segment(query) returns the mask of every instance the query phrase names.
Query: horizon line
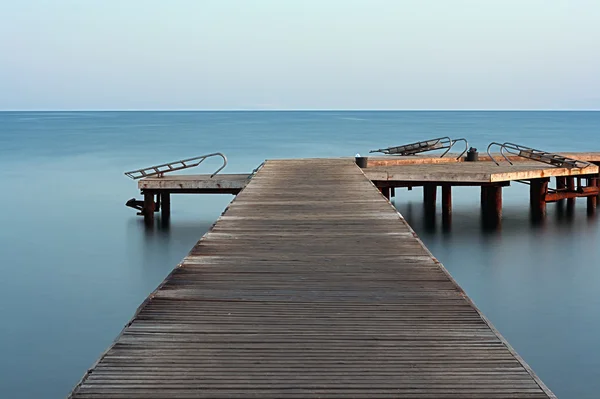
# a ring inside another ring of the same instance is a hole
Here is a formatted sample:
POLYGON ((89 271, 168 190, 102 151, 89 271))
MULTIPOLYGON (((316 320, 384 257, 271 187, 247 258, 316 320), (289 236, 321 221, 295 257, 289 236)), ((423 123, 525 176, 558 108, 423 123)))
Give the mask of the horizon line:
POLYGON ((137 109, 133 108, 131 109, 0 109, 0 112, 599 112, 600 108, 579 109, 573 108, 554 109, 550 108, 530 109, 492 108, 487 109, 469 108, 433 108, 429 109, 425 108, 406 108, 402 109, 386 108, 304 108, 289 109, 283 108, 265 109, 227 108, 203 109, 188 109, 184 108, 178 109, 137 109))

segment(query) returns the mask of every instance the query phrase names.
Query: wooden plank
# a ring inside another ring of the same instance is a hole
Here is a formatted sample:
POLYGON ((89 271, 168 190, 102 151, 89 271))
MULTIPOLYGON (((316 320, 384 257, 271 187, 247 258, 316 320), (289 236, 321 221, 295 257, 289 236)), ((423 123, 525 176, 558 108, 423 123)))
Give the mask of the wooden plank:
POLYGON ((152 177, 144 178, 138 181, 138 188, 141 190, 223 190, 242 190, 250 180, 251 174, 218 174, 211 178, 211 175, 184 175, 166 174, 162 177, 152 177))
POLYGON ((434 182, 482 184, 534 179, 555 176, 561 177, 565 176, 588 175, 598 173, 598 166, 592 166, 581 169, 556 168, 542 163, 534 162, 521 162, 511 165, 504 163, 499 166, 491 162, 481 161, 477 162, 425 163, 376 166, 363 169, 364 174, 371 180, 378 182, 434 182))
POLYGON ((121 334, 72 392, 71 398, 307 398, 382 397, 405 398, 556 398, 484 317, 437 260, 425 248, 412 229, 351 160, 312 160, 267 161, 193 250, 140 307, 121 334))

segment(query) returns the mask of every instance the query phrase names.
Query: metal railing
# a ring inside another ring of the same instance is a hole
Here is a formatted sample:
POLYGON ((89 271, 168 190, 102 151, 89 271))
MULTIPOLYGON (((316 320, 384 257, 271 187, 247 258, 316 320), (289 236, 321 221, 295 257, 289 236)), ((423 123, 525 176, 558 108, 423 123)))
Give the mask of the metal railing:
POLYGON ((380 152, 387 155, 409 156, 424 152, 437 150, 446 149, 441 155, 440 157, 444 157, 457 142, 461 141, 465 143, 465 149, 460 153, 456 159, 458 159, 466 153, 468 148, 468 141, 464 138, 452 139, 449 137, 441 137, 439 138, 431 139, 414 143, 393 147, 375 150, 371 150, 370 153, 380 152))
POLYGON ((507 162, 511 165, 514 163, 507 157, 506 153, 559 167, 572 168, 584 168, 592 165, 591 163, 582 161, 552 153, 508 142, 503 143, 493 142, 488 145, 487 153, 491 160, 498 165, 499 164, 490 152, 491 148, 497 145, 500 149, 500 153, 507 162))
POLYGON ((198 166, 205 160, 210 157, 219 156, 223 159, 223 165, 212 174, 211 178, 221 171, 227 164, 227 159, 225 155, 219 152, 186 159, 148 167, 126 172, 124 174, 132 179, 137 179, 154 176, 161 177, 166 173, 177 171, 198 166))

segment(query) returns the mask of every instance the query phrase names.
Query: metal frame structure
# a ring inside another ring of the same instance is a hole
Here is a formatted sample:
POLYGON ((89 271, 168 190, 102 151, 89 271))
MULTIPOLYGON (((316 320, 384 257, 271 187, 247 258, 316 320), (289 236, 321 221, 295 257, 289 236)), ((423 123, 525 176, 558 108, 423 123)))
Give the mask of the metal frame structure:
POLYGON ((500 147, 500 153, 509 164, 513 166, 513 162, 507 157, 506 153, 559 167, 570 168, 584 168, 592 165, 591 163, 582 161, 552 153, 508 142, 503 143, 493 142, 488 145, 487 153, 492 161, 498 165, 499 164, 490 152, 491 147, 496 146, 500 147))
POLYGON ((210 157, 219 156, 223 159, 223 165, 212 174, 211 178, 224 169, 227 164, 227 159, 225 155, 219 152, 196 157, 148 167, 126 172, 124 174, 132 179, 137 179, 154 176, 161 177, 166 173, 181 170, 198 166, 205 160, 210 157))
POLYGON ((371 150, 370 153, 380 152, 388 155, 409 156, 424 152, 442 149, 446 149, 440 157, 444 157, 458 141, 463 141, 465 144, 465 148, 461 154, 456 158, 458 159, 464 155, 467 151, 468 143, 465 138, 452 139, 449 137, 441 137, 439 138, 431 139, 419 142, 394 147, 384 148, 386 149, 371 150))

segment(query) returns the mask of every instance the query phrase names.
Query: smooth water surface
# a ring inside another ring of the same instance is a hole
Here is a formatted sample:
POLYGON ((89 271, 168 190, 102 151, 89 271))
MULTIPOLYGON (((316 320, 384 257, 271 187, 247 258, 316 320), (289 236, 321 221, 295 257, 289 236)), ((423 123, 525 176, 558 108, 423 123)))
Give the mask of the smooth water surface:
MULTIPOLYGON (((164 228, 146 229, 135 211, 124 206, 127 199, 140 196, 135 183, 122 175, 126 170, 218 151, 225 152, 230 162, 224 173, 250 172, 265 159, 273 158, 353 156, 358 152, 440 136, 465 137, 481 151, 489 141, 512 141, 552 151, 600 151, 600 112, 290 112, 0 112, 0 182, 2 189, 0 220, 0 315, 0 398, 64 397, 118 334, 140 304, 212 225, 232 197, 225 195, 173 195, 171 224, 164 228)), ((600 235, 596 218, 586 218, 584 200, 579 200, 574 216, 567 217, 550 204, 546 224, 533 227, 529 221, 527 187, 514 185, 504 190, 504 219, 501 231, 483 232, 479 220, 479 191, 473 188, 455 188, 452 231, 423 225, 420 191, 397 190, 396 205, 429 247, 492 322, 559 398, 597 398, 600 391, 600 341, 595 338, 600 328, 600 235)), ((217 159, 192 172, 208 172, 219 167, 217 159)))

